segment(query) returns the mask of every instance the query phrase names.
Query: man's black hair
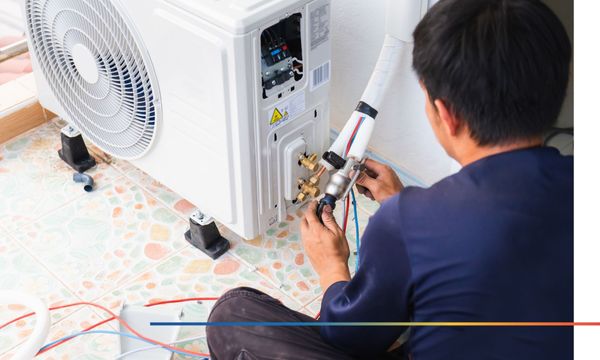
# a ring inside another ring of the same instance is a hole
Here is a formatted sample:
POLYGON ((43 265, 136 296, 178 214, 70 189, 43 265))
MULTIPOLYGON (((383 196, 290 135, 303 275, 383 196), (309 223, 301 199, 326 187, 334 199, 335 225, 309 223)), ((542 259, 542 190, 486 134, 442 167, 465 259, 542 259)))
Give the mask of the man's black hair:
POLYGON ((548 7, 538 0, 440 0, 425 16, 414 31, 413 67, 429 93, 431 101, 442 100, 454 115, 465 121, 471 132, 471 137, 482 146, 504 144, 539 136, 551 128, 557 119, 564 100, 569 79, 571 54, 571 45, 567 34, 559 19, 548 7))

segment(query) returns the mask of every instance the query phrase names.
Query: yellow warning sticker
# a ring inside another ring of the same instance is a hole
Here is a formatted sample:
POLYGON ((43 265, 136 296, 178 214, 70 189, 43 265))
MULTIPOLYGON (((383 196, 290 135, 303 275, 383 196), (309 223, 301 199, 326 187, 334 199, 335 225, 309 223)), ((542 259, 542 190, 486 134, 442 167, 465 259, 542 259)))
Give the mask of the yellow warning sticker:
POLYGON ((275 108, 272 115, 270 123, 271 125, 275 124, 285 117, 283 116, 278 108, 275 108))
POLYGON ((297 118, 305 112, 306 103, 305 102, 305 94, 303 90, 297 94, 288 98, 277 104, 269 109, 268 113, 270 127, 273 128, 280 126, 288 121, 291 121, 297 118))

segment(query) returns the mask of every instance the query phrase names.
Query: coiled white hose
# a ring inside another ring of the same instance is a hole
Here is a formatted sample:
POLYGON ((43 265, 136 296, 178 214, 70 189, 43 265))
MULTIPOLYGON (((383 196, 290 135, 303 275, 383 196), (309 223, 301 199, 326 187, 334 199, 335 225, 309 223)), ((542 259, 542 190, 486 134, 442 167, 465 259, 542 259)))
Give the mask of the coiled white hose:
POLYGON ((25 343, 21 344, 13 358, 16 360, 28 360, 33 359, 39 350, 44 344, 48 335, 50 327, 50 313, 46 305, 41 299, 25 293, 17 291, 8 291, 0 290, 0 304, 20 304, 35 312, 36 321, 34 330, 25 343))

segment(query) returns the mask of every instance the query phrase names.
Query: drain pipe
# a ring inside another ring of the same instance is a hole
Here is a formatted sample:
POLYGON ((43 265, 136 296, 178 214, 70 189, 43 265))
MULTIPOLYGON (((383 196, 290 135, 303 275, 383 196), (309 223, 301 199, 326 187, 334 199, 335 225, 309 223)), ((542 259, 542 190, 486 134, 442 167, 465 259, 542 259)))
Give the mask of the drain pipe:
POLYGON ((74 173, 73 176, 73 181, 77 183, 82 183, 84 186, 84 190, 87 192, 91 192, 93 189, 94 181, 92 177, 91 176, 84 173, 74 173))

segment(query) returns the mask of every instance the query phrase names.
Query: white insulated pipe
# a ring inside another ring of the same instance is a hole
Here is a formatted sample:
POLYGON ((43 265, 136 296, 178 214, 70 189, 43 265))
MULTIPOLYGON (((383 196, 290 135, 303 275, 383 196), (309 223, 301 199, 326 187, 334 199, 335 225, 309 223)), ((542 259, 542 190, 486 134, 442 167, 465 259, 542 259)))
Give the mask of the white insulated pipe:
POLYGON ((46 305, 43 301, 36 297, 19 291, 0 291, 0 303, 9 304, 21 304, 35 312, 35 327, 33 331, 29 336, 26 342, 20 345, 16 353, 14 354, 13 359, 18 360, 30 360, 34 358, 37 353, 44 344, 48 335, 50 327, 50 313, 46 305))
POLYGON ((384 41, 379 57, 367 86, 360 100, 369 105, 376 110, 380 111, 387 90, 392 79, 399 67, 402 54, 406 46, 406 42, 390 35, 386 35, 384 41))

